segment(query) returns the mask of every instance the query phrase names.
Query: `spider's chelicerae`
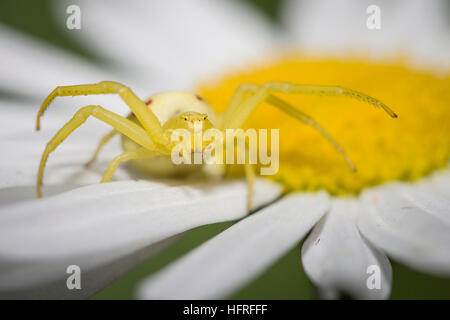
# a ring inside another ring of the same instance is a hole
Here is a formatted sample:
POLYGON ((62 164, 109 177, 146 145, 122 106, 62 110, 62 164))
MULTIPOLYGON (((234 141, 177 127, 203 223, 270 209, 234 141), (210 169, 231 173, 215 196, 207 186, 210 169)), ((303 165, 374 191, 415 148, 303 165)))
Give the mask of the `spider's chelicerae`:
MULTIPOLYGON (((134 94, 131 89, 117 82, 106 81, 96 84, 89 84, 57 87, 44 101, 37 115, 36 130, 40 129, 40 118, 53 99, 59 96, 72 96, 96 94, 118 94, 133 112, 126 118, 97 105, 89 105, 78 110, 70 121, 62 127, 46 146, 42 156, 39 168, 37 182, 37 195, 41 198, 41 190, 44 168, 49 154, 77 128, 86 121, 89 116, 93 116, 113 127, 112 131, 101 140, 96 151, 88 164, 92 163, 103 145, 107 142, 117 133, 121 133, 124 152, 113 159, 108 166, 101 182, 109 182, 120 162, 135 160, 148 171, 152 171, 152 161, 158 159, 158 172, 170 172, 161 168, 161 162, 173 171, 170 155, 174 144, 169 137, 174 129, 184 129, 192 131, 194 123, 201 122, 203 128, 216 128, 220 130, 240 128, 252 113, 262 102, 266 102, 304 123, 312 126, 334 145, 338 152, 342 154, 351 168, 355 170, 353 164, 340 145, 319 125, 310 117, 285 101, 273 95, 273 92, 292 94, 304 94, 338 96, 346 96, 363 101, 385 110, 391 117, 396 118, 396 114, 383 103, 365 94, 349 89, 337 86, 307 85, 294 84, 286 82, 268 82, 263 85, 247 84, 241 84, 234 93, 225 112, 218 114, 200 97, 188 92, 180 91, 173 91, 161 93, 154 95, 144 102, 134 94)), ((251 164, 244 164, 248 183, 248 207, 251 208, 251 199, 254 174, 251 164)), ((189 170, 186 166, 180 170, 189 170)))

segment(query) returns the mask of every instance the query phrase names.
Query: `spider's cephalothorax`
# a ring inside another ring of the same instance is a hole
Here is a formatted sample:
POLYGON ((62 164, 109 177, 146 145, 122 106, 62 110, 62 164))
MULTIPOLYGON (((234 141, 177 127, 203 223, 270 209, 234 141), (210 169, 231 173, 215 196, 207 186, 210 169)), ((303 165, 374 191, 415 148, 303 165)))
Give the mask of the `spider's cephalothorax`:
MULTIPOLYGON (((174 142, 170 143, 173 130, 181 129, 186 130, 193 135, 195 127, 200 127, 204 130, 217 127, 217 116, 213 108, 206 103, 201 97, 192 93, 183 91, 170 91, 156 94, 149 98, 145 102, 158 119, 162 126, 163 134, 168 142, 168 146, 169 152, 174 146, 174 142)), ((202 171, 210 176, 221 177, 224 173, 224 166, 217 165, 208 167, 192 164, 174 164, 167 154, 155 154, 153 158, 137 159, 133 161, 134 166, 147 173, 152 176, 159 177, 184 177, 192 173, 198 173, 198 171, 202 171)), ((122 145, 124 150, 129 151, 139 148, 141 146, 123 134, 122 137, 122 145)), ((132 114, 127 118, 138 124, 137 118, 132 114)), ((190 151, 193 153, 203 151, 201 150, 196 150, 192 140, 192 147, 190 151)), ((206 147, 207 142, 205 140, 201 147, 206 147)), ((113 134, 118 132, 114 129, 110 134, 113 134)), ((89 162, 93 161, 94 157, 89 162)))
MULTIPOLYGON (((187 171, 190 167, 176 167, 169 161, 173 143, 169 136, 174 129, 194 130, 195 124, 201 124, 203 130, 214 127, 220 130, 240 128, 252 113, 262 102, 266 102, 304 123, 312 126, 328 139, 343 156, 351 168, 355 170, 353 164, 340 146, 323 128, 307 115, 271 93, 278 92, 282 93, 345 96, 363 101, 383 109, 392 117, 398 117, 385 104, 363 93, 337 86, 301 85, 284 82, 269 82, 263 85, 243 84, 237 88, 224 113, 217 115, 211 107, 200 97, 187 92, 175 91, 156 94, 145 101, 141 100, 128 87, 116 82, 105 81, 96 84, 92 84, 57 87, 45 100, 40 109, 37 116, 36 129, 40 129, 40 118, 53 99, 58 96, 71 96, 95 94, 118 94, 133 112, 127 117, 123 117, 97 105, 89 105, 78 110, 74 116, 48 143, 42 156, 37 179, 37 194, 40 198, 44 168, 50 153, 91 115, 113 127, 113 130, 102 139, 96 151, 88 164, 92 163, 103 145, 117 133, 122 134, 123 153, 114 158, 109 164, 101 182, 109 182, 120 162, 133 160, 143 169, 153 173, 167 175, 172 174, 178 170, 187 171)), ((248 207, 251 208, 251 199, 254 174, 251 164, 243 164, 248 181, 248 207)), ((203 152, 203 144, 197 151, 194 147, 194 152, 203 152)))

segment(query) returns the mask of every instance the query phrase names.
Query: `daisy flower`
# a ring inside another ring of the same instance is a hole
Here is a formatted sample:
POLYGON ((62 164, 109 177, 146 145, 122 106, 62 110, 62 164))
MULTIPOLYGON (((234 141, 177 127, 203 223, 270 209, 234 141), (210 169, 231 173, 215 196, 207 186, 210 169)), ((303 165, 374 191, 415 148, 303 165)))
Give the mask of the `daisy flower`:
MULTIPOLYGON (((301 252, 303 268, 324 298, 336 298, 343 292, 355 298, 384 299, 389 297, 392 283, 391 257, 416 269, 443 276, 450 275, 450 174, 447 169, 450 151, 448 54, 449 42, 441 14, 443 1, 429 1, 425 11, 421 1, 380 2, 383 18, 379 35, 364 26, 366 2, 315 1, 310 3, 288 2, 283 15, 288 32, 281 35, 250 9, 232 1, 196 1, 132 2, 78 2, 84 16, 82 28, 73 35, 113 62, 110 68, 100 68, 4 27, 0 28, 0 41, 7 50, 0 52, 0 86, 2 90, 41 99, 57 85, 87 83, 116 78, 130 85, 142 97, 151 92, 195 87, 209 103, 220 112, 239 83, 280 80, 298 83, 337 84, 371 94, 385 102, 401 117, 395 121, 360 102, 344 98, 281 96, 320 122, 344 147, 358 168, 357 175, 350 172, 335 151, 313 130, 264 105, 246 123, 247 128, 280 128, 280 170, 270 181, 259 179, 255 187, 254 202, 258 210, 246 218, 246 183, 241 180, 207 181, 162 181, 143 176, 127 167, 119 168, 113 183, 98 185, 105 163, 121 151, 117 143, 105 149, 95 167, 87 171, 81 166, 106 128, 93 125, 78 130, 49 161, 43 200, 35 200, 34 185, 39 157, 45 144, 76 107, 96 103, 125 114, 126 110, 116 97, 81 97, 57 101, 44 120, 42 133, 33 133, 34 109, 39 102, 23 103, 1 99, 1 145, 6 152, 0 162, 0 295, 5 297, 50 298, 88 298, 181 237, 184 232, 198 226, 229 220, 241 220, 141 283, 137 291, 138 298, 206 299, 226 297, 255 278, 306 237, 301 252), (66 281, 71 264, 82 269, 82 290, 67 290, 66 281), (296 48, 308 53, 273 53, 285 45, 290 50, 296 48), (370 281, 373 270, 379 274, 379 283, 370 281), (427 21, 419 27, 416 21, 427 21)), ((64 4, 55 7, 55 12, 66 12, 64 4)))

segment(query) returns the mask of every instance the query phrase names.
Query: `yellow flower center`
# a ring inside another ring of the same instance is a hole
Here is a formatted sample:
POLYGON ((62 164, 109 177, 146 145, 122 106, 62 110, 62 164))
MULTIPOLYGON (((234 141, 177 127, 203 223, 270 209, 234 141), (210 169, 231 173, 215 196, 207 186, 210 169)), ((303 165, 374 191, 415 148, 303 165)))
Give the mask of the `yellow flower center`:
POLYGON ((302 84, 337 85, 353 89, 367 94, 382 101, 398 114, 399 119, 392 119, 379 108, 345 97, 319 97, 304 95, 275 94, 309 115, 325 128, 345 150, 359 171, 354 174, 334 147, 314 129, 301 123, 267 104, 263 104, 256 110, 245 124, 245 128, 280 128, 280 170, 273 178, 292 190, 312 190, 325 189, 334 194, 357 193, 367 186, 383 183, 392 180, 414 180, 448 164, 450 149, 450 77, 439 78, 428 73, 411 71, 401 64, 374 64, 361 61, 344 62, 308 60, 290 57, 240 72, 230 74, 216 81, 201 84, 199 90, 203 97, 218 111, 223 111, 237 86, 247 82, 262 84, 267 81, 285 81, 302 84))

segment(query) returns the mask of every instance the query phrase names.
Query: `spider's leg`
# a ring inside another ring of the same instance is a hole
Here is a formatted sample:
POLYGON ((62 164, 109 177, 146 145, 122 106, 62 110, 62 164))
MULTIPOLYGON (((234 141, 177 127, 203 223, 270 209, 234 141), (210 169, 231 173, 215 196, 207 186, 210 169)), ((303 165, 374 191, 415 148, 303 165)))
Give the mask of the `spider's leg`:
POLYGON ((117 130, 114 129, 109 132, 109 133, 102 137, 101 141, 99 143, 95 151, 88 162, 85 163, 85 166, 88 167, 92 165, 92 164, 96 159, 99 153, 105 144, 109 142, 115 135, 119 133, 117 130))
POLYGON ((90 84, 66 86, 62 86, 55 88, 44 101, 38 113, 36 120, 36 129, 39 130, 40 126, 40 118, 54 98, 61 96, 72 96, 96 94, 118 94, 129 107, 136 116, 139 121, 149 134, 153 141, 158 141, 162 136, 162 128, 158 119, 148 106, 142 100, 137 97, 131 89, 119 83, 110 81, 105 81, 95 84, 90 84))
POLYGON ((293 107, 284 101, 270 94, 271 91, 284 93, 303 94, 339 96, 346 96, 360 100, 381 108, 388 113, 391 117, 396 118, 397 116, 392 110, 380 101, 365 94, 349 89, 336 86, 304 85, 299 85, 286 82, 268 82, 262 86, 251 84, 244 84, 239 87, 236 94, 243 97, 246 91, 254 95, 245 100, 241 97, 241 104, 236 108, 233 104, 234 110, 230 111, 226 110, 222 124, 222 128, 236 128, 241 127, 255 109, 264 101, 265 101, 285 112, 299 120, 314 127, 331 142, 338 151, 342 154, 353 171, 356 171, 350 159, 336 141, 317 123, 307 115, 293 107))
POLYGON ((109 163, 107 168, 101 181, 102 183, 110 181, 114 173, 118 167, 120 163, 132 160, 150 158, 162 153, 156 150, 151 150, 141 147, 133 150, 126 151, 121 154, 117 156, 109 163))
POLYGON ((309 85, 295 84, 287 82, 279 82, 276 81, 272 82, 267 82, 262 86, 267 88, 271 91, 276 92, 291 94, 305 94, 323 96, 344 96, 356 99, 370 104, 376 107, 382 108, 387 114, 393 118, 397 118, 397 116, 390 108, 380 101, 366 94, 350 89, 338 86, 314 85, 309 85))
MULTIPOLYGON (((252 210, 252 203, 253 189, 255 177, 254 166, 257 160, 256 161, 255 155, 251 156, 250 153, 254 150, 251 150, 249 145, 245 139, 245 136, 237 136, 237 141, 243 141, 243 143, 237 143, 237 152, 243 152, 244 168, 248 187, 247 192, 247 208, 249 212, 252 210), (250 162, 255 161, 254 164, 250 162), (247 153, 248 150, 248 155, 247 153)), ((236 158, 239 159, 239 156, 236 158)))
MULTIPOLYGON (((84 165, 87 167, 89 167, 96 159, 99 153, 105 144, 109 142, 115 135, 119 133, 117 130, 114 129, 112 130, 102 138, 97 147, 94 153, 91 157, 89 161, 84 165)), ((133 113, 130 113, 127 117, 127 119, 132 120, 136 120, 136 118, 133 113)))
POLYGON ((237 128, 242 126, 256 107, 270 96, 270 92, 276 92, 292 94, 306 94, 322 96, 324 95, 331 96, 346 96, 366 102, 376 107, 380 107, 393 118, 397 118, 396 114, 382 102, 363 93, 355 91, 350 89, 337 86, 304 85, 294 84, 287 82, 268 82, 261 86, 249 83, 241 85, 236 91, 235 96, 240 97, 240 105, 231 104, 224 113, 223 117, 222 128, 237 128), (247 99, 243 99, 245 92, 254 94, 247 99))
POLYGON ((342 154, 352 171, 356 172, 356 169, 351 160, 344 150, 337 142, 325 129, 309 116, 291 105, 283 100, 276 97, 270 94, 266 100, 268 103, 274 106, 283 111, 289 115, 304 123, 313 127, 333 145, 338 152, 342 154))
MULTIPOLYGON (((341 153, 352 171, 357 171, 350 158, 332 136, 308 115, 295 108, 283 100, 276 97, 267 92, 266 88, 248 84, 245 88, 249 91, 254 93, 260 91, 260 95, 258 99, 254 99, 254 104, 247 107, 247 109, 252 111, 261 103, 265 101, 284 112, 302 122, 313 127, 329 141, 336 149, 340 153, 341 153)), ((232 119, 226 125, 232 126, 235 125, 242 125, 248 117, 248 112, 244 114, 240 114, 238 109, 232 119)), ((245 108, 244 102, 241 108, 245 108)))
POLYGON ((43 153, 39 167, 37 182, 37 196, 41 198, 41 188, 44 170, 46 162, 50 153, 55 150, 57 146, 61 143, 77 128, 87 120, 89 116, 93 116, 110 125, 118 131, 133 140, 137 143, 149 149, 154 148, 154 144, 144 129, 132 121, 105 109, 99 106, 89 105, 78 110, 70 121, 64 125, 48 143, 43 153))
POLYGON ((234 112, 237 110, 244 99, 247 93, 251 93, 254 88, 252 84, 248 84, 244 83, 245 84, 240 84, 234 92, 226 109, 221 115, 221 121, 219 125, 219 127, 224 128, 223 124, 228 123, 229 119, 233 116, 234 112))
POLYGON ((269 95, 269 91, 267 88, 256 85, 250 84, 242 84, 237 88, 227 109, 223 114, 222 117, 221 129, 233 129, 242 127, 245 121, 249 118, 251 114, 269 95), (250 96, 248 98, 244 99, 245 93, 250 93, 250 96))
POLYGON ((249 212, 252 210, 252 203, 253 189, 255 177, 255 173, 253 169, 253 165, 251 164, 246 163, 244 167, 247 181, 248 188, 247 191, 247 208, 249 212))

